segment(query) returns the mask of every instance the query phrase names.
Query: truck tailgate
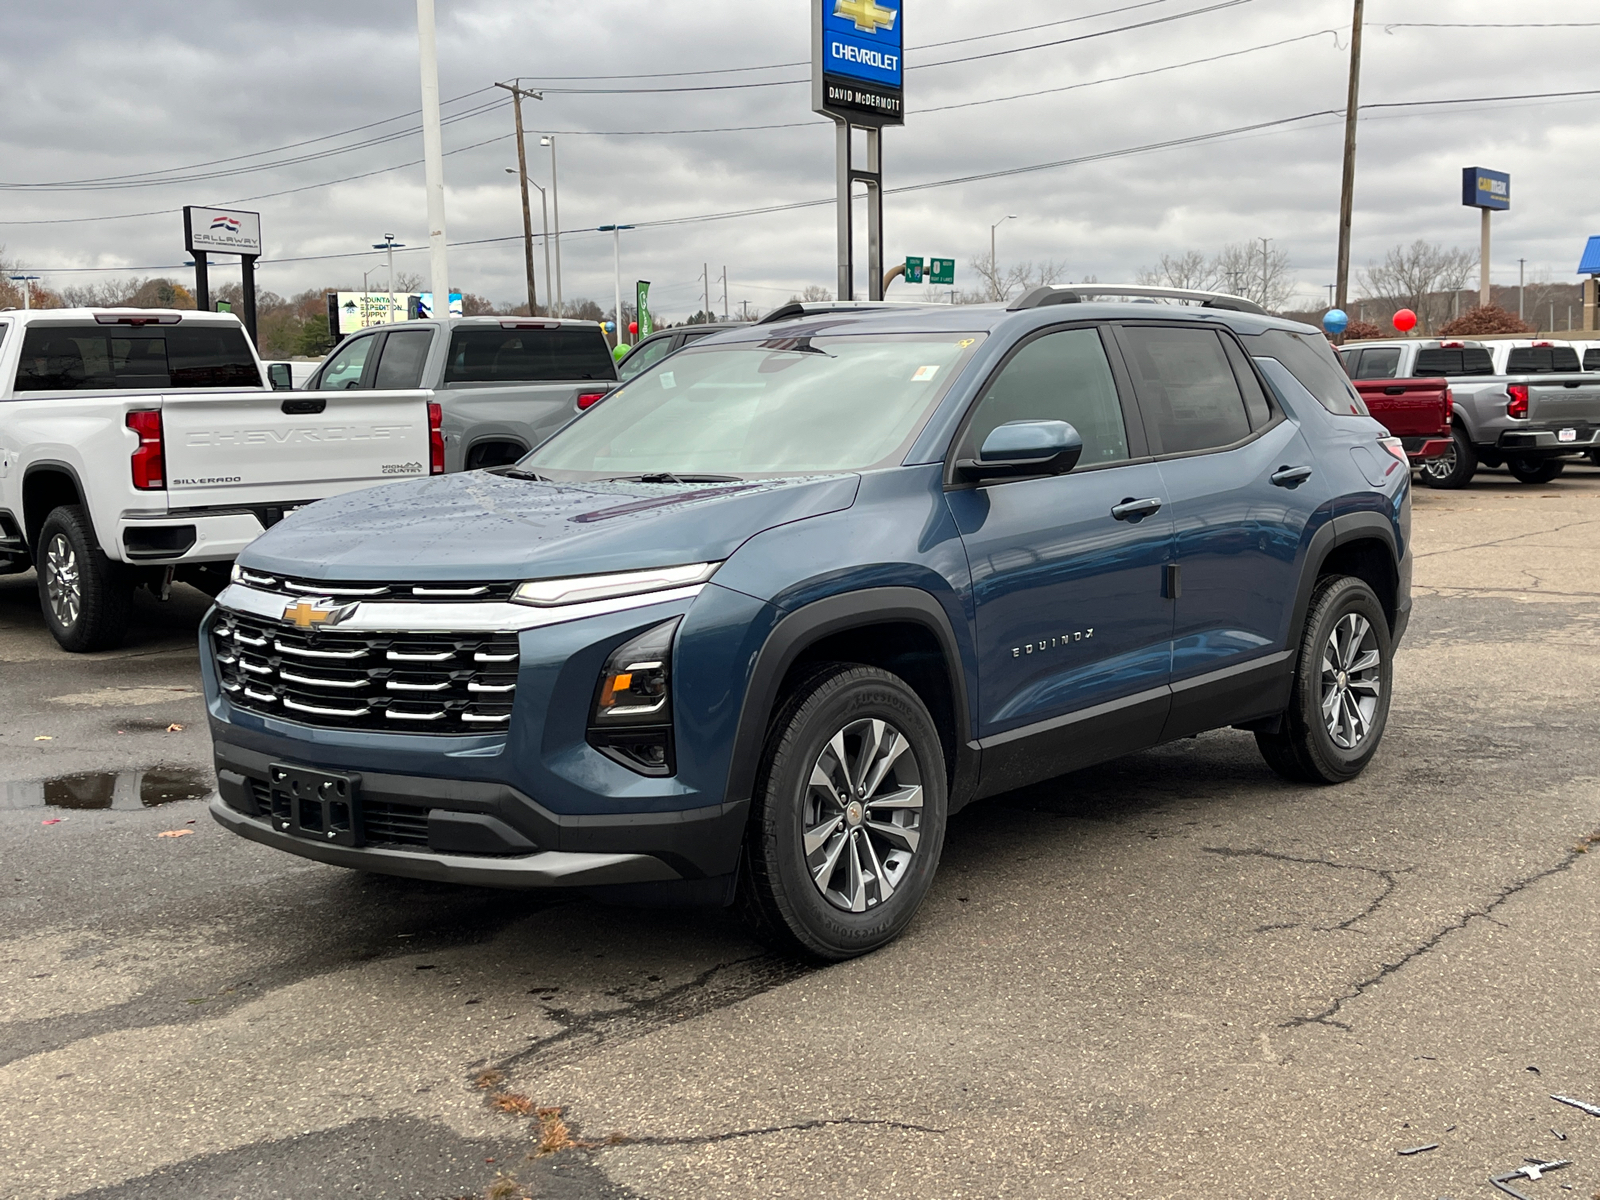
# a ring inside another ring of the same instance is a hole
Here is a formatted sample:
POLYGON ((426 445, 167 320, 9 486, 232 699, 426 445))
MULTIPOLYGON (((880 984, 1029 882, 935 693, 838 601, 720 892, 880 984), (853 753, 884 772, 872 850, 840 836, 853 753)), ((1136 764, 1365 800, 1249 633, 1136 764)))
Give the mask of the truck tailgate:
POLYGON ((328 391, 324 392, 174 393, 161 397, 169 503, 173 508, 313 500, 386 481, 429 475, 428 391, 328 391))
POLYGON ((1393 435, 1403 437, 1436 435, 1448 433, 1450 415, 1448 382, 1443 377, 1360 380, 1353 381, 1374 419, 1380 421, 1393 435))
POLYGON ((1527 377, 1529 390, 1529 421, 1548 426, 1564 425, 1589 426, 1600 425, 1600 376, 1586 376, 1582 378, 1570 377, 1539 380, 1535 377, 1527 377))

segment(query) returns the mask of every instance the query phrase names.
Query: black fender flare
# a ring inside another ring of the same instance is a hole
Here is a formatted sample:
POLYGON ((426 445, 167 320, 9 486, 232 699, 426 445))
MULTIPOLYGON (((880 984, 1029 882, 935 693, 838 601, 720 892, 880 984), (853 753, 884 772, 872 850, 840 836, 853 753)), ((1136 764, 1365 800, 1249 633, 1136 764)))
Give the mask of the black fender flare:
POLYGON ((76 468, 70 464, 59 460, 44 459, 31 462, 23 471, 20 492, 24 538, 31 552, 37 541, 37 535, 49 512, 31 513, 27 501, 28 482, 35 476, 46 472, 66 475, 70 479, 78 497, 78 503, 83 506, 88 517, 92 536, 100 543, 99 531, 94 528, 94 517, 89 508, 86 490, 76 468))
MULTIPOLYGON (((1297 650, 1316 581, 1327 558, 1337 547, 1361 540, 1376 540, 1385 544, 1395 568, 1397 581, 1400 577, 1396 538, 1391 522, 1379 513, 1367 511, 1336 516, 1324 523, 1313 536, 1307 549, 1295 600, 1287 649, 1297 650)), ((1389 598, 1397 608, 1399 596, 1389 598)))
POLYGON ((888 622, 909 622, 923 626, 933 634, 943 653, 953 703, 955 724, 954 769, 950 789, 950 812, 956 811, 970 799, 976 788, 980 750, 971 738, 968 690, 960 645, 946 610, 932 594, 913 587, 879 587, 846 592, 813 601, 782 616, 764 642, 751 668, 735 737, 725 797, 728 801, 750 800, 773 712, 778 702, 778 690, 789 669, 807 648, 831 634, 888 622))

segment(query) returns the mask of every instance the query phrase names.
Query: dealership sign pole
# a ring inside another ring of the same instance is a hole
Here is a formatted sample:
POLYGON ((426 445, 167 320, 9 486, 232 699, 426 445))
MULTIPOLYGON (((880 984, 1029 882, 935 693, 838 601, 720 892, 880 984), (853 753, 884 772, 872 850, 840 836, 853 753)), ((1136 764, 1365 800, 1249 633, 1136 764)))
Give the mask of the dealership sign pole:
POLYGON ((1466 167, 1462 174, 1462 202, 1464 206, 1480 208, 1481 212, 1480 287, 1480 306, 1487 307, 1491 302, 1490 264, 1491 260, 1491 236, 1490 215, 1492 211, 1504 211, 1510 208, 1510 179, 1509 174, 1478 167, 1466 167))
POLYGON ((185 206, 183 210, 186 249, 193 255, 196 275, 196 307, 200 310, 211 309, 207 257, 210 251, 240 255, 243 298, 243 323, 252 340, 256 339, 256 294, 254 278, 254 264, 262 252, 260 214, 252 212, 185 206))
POLYGON ((868 299, 879 300, 883 297, 883 253, 881 132, 885 126, 903 124, 903 0, 813 0, 813 110, 837 122, 837 184, 838 300, 854 299, 854 264, 852 194, 856 182, 866 186, 868 247, 868 299), (853 132, 857 127, 865 131, 866 161, 861 169, 854 165, 853 132))

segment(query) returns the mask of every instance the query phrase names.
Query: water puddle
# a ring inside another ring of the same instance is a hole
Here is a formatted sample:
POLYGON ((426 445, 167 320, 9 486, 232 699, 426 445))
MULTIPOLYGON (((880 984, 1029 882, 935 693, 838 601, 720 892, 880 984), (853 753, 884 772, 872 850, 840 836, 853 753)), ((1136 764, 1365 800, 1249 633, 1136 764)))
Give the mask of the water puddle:
POLYGON ((45 807, 84 810, 133 810, 158 806, 175 801, 201 799, 211 794, 216 785, 211 769, 184 767, 156 767, 140 770, 70 774, 43 780, 0 783, 0 809, 19 809, 45 807))

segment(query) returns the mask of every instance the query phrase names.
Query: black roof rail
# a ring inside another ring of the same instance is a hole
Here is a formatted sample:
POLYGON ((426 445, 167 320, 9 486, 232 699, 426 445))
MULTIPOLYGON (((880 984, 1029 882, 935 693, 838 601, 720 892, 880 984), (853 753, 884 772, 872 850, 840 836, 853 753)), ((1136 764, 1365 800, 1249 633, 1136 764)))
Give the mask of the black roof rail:
POLYGON ((1045 285, 1034 289, 1009 306, 1010 312, 1052 305, 1085 302, 1097 297, 1128 297, 1137 299, 1189 301, 1203 307, 1266 315, 1266 310, 1253 301, 1242 297, 1205 291, 1150 285, 1120 285, 1081 284, 1077 285, 1045 285))
POLYGON ((945 309, 950 305, 903 301, 885 301, 852 300, 848 301, 794 301, 783 305, 757 320, 755 324, 762 325, 785 321, 805 316, 813 316, 836 312, 901 310, 936 307, 945 309))

